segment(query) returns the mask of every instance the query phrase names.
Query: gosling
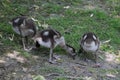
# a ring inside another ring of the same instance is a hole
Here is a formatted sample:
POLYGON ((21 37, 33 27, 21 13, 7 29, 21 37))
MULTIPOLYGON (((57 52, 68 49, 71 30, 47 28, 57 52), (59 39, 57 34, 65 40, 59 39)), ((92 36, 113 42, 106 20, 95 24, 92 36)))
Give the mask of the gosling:
POLYGON ((82 52, 82 54, 83 52, 85 56, 86 54, 84 53, 91 53, 95 54, 95 64, 97 61, 97 53, 99 49, 100 44, 100 40, 99 39, 94 33, 90 32, 86 33, 82 36, 82 37, 80 41, 80 45, 82 52))
POLYGON ((36 33, 37 30, 35 24, 33 20, 28 18, 25 16, 20 16, 18 17, 13 18, 10 22, 11 23, 13 27, 12 27, 15 32, 19 35, 21 36, 22 40, 22 44, 25 51, 28 51, 33 48, 30 48, 28 49, 28 38, 32 38, 36 33), (27 44, 25 44, 25 40, 26 42, 27 44))
POLYGON ((75 54, 75 49, 69 45, 65 43, 65 40, 63 36, 61 36, 60 32, 57 31, 52 29, 47 29, 42 31, 36 32, 38 33, 34 36, 33 40, 36 42, 36 46, 39 47, 40 45, 46 47, 46 48, 50 48, 49 61, 51 63, 56 63, 54 59, 53 61, 54 56, 53 53, 53 49, 57 46, 59 45, 60 46, 74 58, 72 59, 75 59, 76 53, 75 54))

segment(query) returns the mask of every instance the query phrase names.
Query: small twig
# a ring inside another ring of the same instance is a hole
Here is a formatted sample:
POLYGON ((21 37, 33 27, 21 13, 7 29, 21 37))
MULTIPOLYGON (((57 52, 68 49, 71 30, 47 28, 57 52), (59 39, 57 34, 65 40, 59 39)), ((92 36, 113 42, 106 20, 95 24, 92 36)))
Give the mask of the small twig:
POLYGON ((54 76, 59 76, 61 74, 57 73, 51 73, 47 75, 45 75, 45 77, 54 76))
POLYGON ((87 66, 87 65, 82 63, 76 62, 76 64, 78 64, 82 66, 87 66))
POLYGON ((108 43, 112 40, 110 39, 108 40, 107 40, 103 42, 100 42, 103 44, 108 43))
POLYGON ((14 34, 12 34, 12 37, 9 37, 10 41, 13 41, 14 39, 14 34))
POLYGON ((62 77, 69 79, 79 79, 80 77, 68 76, 59 76, 62 77))
POLYGON ((1 33, 0 36, 1 39, 3 37, 1 33))

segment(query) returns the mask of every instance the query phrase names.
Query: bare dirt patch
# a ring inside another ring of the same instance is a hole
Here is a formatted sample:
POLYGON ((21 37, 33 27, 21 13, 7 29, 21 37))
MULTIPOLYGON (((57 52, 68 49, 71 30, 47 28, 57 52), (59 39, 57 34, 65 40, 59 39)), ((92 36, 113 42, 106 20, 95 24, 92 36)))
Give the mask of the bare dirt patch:
MULTIPOLYGON (((11 52, 13 53, 9 53, 0 57, 0 80, 33 80, 33 77, 40 75, 44 76, 46 79, 47 80, 53 80, 57 78, 61 78, 61 77, 65 78, 69 80, 89 80, 87 79, 96 80, 104 80, 102 79, 109 80, 119 80, 120 76, 120 65, 115 60, 118 58, 114 58, 110 60, 110 56, 113 55, 109 53, 105 53, 103 54, 108 56, 103 59, 105 60, 103 60, 99 58, 99 62, 101 65, 101 67, 97 68, 93 68, 94 62, 91 61, 87 62, 83 61, 78 57, 74 60, 73 60, 69 57, 66 55, 59 55, 61 56, 61 60, 56 64, 52 64, 48 63, 48 55, 44 54, 35 55, 31 55, 31 58, 25 58, 19 55, 19 52, 15 51, 11 52), (107 59, 108 57, 108 61, 107 59)), ((116 57, 115 54, 114 57, 116 57)))

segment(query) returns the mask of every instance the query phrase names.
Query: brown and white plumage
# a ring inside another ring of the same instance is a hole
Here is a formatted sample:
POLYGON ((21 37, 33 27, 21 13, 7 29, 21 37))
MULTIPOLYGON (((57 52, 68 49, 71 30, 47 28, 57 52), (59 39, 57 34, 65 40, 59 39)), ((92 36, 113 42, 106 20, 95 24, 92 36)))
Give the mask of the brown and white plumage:
POLYGON ((40 46, 39 45, 49 48, 50 48, 49 61, 50 63, 54 63, 53 58, 53 49, 57 46, 59 45, 60 46, 67 51, 70 55, 75 56, 75 49, 72 47, 68 45, 66 45, 63 35, 62 37, 61 35, 58 31, 51 29, 47 29, 42 31, 41 31, 36 34, 33 39, 34 39, 35 42, 37 42, 36 46, 40 46))
MULTIPOLYGON (((100 44, 99 38, 93 33, 91 32, 87 32, 89 33, 85 33, 82 37, 80 41, 80 47, 81 45, 82 53, 83 51, 85 55, 85 52, 90 53, 95 53, 95 58, 97 57, 96 52, 98 51, 100 44)), ((95 60, 95 61, 96 61, 97 60, 95 60)))
POLYGON ((28 50, 26 47, 24 39, 26 38, 26 42, 28 42, 28 38, 31 37, 33 37, 36 33, 36 27, 32 19, 29 19, 25 16, 19 16, 21 17, 16 17, 11 20, 11 23, 13 27, 12 27, 14 31, 22 37, 22 42, 24 50, 28 50))

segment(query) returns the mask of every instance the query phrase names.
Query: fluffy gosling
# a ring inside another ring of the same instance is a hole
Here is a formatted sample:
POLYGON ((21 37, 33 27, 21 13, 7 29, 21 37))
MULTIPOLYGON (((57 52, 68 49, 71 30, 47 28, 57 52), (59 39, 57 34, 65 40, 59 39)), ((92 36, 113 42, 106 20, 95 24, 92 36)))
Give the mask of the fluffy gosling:
MULTIPOLYGON (((13 27, 12 27, 15 32, 20 35, 22 39, 22 43, 24 50, 28 51, 31 49, 29 48, 30 49, 26 48, 29 46, 26 47, 25 40, 26 42, 27 43, 28 43, 28 38, 29 38, 33 37, 36 33, 36 27, 32 19, 29 19, 25 16, 19 16, 21 17, 16 17, 11 20, 10 23, 11 23, 13 27)), ((27 45, 28 45, 29 44, 27 44, 27 45)))
POLYGON ((75 54, 75 49, 69 45, 65 43, 65 40, 63 36, 61 36, 61 35, 58 31, 51 29, 47 29, 42 31, 41 31, 36 34, 33 39, 36 43, 36 46, 39 47, 39 45, 49 48, 50 48, 49 61, 51 63, 55 63, 55 61, 53 59, 54 55, 53 57, 53 49, 57 46, 59 45, 60 46, 64 49, 74 58, 75 58, 76 52, 75 54))
POLYGON ((97 52, 99 49, 100 43, 99 39, 94 33, 90 32, 86 33, 82 36, 82 37, 80 41, 80 43, 81 49, 84 55, 87 55, 84 53, 94 53, 95 55, 95 64, 97 61, 97 52))

